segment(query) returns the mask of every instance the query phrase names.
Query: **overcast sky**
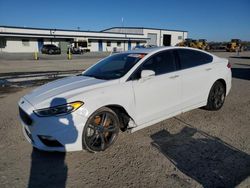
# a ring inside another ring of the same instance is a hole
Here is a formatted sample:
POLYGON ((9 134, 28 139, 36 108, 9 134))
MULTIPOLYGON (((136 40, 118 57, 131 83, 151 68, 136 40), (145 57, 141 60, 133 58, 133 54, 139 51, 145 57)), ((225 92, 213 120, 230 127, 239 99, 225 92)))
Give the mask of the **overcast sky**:
POLYGON ((211 41, 227 41, 233 38, 238 38, 250 41, 250 0, 143 0, 125 0, 121 1, 109 0, 104 0, 100 1, 94 0, 89 1, 79 0, 75 1, 63 0, 0 0, 0 25, 35 27, 50 28, 75 29, 79 26, 81 30, 100 30, 111 27, 118 26, 122 26, 122 18, 124 18, 124 26, 129 26, 152 27, 158 28, 186 30, 189 32, 189 37, 196 38, 205 38, 211 41))

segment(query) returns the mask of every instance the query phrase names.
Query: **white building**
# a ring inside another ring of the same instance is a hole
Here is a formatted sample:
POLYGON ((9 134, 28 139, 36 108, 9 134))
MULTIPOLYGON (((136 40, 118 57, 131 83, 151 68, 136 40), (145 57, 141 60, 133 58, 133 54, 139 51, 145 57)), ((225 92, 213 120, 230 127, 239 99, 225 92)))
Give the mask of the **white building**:
POLYGON ((114 27, 112 28, 101 31, 104 32, 116 33, 135 34, 142 35, 147 38, 148 38, 147 43, 148 45, 167 46, 174 46, 178 43, 182 41, 187 38, 188 31, 172 30, 170 30, 153 28, 133 27, 114 27))
POLYGON ((116 27, 108 29, 101 31, 88 31, 72 30, 52 29, 36 28, 20 27, 4 26, 0 26, 0 52, 31 52, 40 51, 44 44, 55 44, 61 48, 62 52, 66 52, 68 46, 72 43, 80 44, 80 43, 85 45, 84 48, 89 51, 111 51, 115 48, 122 50, 129 50, 133 48, 138 45, 145 45, 143 44, 162 46, 173 46, 187 38, 188 31, 172 30, 158 29, 152 28, 130 27, 116 27))

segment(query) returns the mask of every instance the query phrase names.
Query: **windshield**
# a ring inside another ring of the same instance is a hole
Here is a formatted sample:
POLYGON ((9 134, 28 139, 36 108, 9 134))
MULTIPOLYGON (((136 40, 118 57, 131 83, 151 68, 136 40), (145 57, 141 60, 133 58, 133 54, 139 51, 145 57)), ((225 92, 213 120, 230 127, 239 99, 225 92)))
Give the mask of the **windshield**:
POLYGON ((139 60, 143 58, 146 54, 136 53, 123 53, 121 54, 117 54, 109 57, 101 61, 85 72, 84 71, 83 76, 93 77, 99 79, 107 80, 116 79, 120 78, 126 74, 139 60))

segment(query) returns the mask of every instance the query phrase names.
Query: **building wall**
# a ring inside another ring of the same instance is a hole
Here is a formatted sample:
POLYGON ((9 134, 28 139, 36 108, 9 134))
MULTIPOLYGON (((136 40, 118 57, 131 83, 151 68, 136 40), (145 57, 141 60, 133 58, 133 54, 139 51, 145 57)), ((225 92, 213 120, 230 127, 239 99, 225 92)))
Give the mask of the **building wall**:
POLYGON ((38 51, 38 45, 37 40, 32 39, 28 39, 29 42, 23 42, 22 39, 16 38, 7 38, 6 40, 6 44, 5 48, 1 48, 1 51, 4 52, 11 52, 15 53, 24 52, 33 52, 38 51))
MULTIPOLYGON (((28 52, 26 53, 33 52, 38 52, 38 39, 24 39, 27 41, 23 41, 24 38, 6 38, 6 44, 5 48, 1 48, 0 51, 3 52, 19 53, 23 53, 28 52)), ((44 44, 53 44, 57 46, 59 46, 59 41, 52 41, 49 39, 44 39, 43 45, 44 44)))
POLYGON ((103 45, 103 51, 110 52, 114 50, 114 48, 118 48, 123 50, 124 48, 124 41, 120 41, 121 43, 121 45, 119 46, 117 45, 118 41, 104 40, 102 41, 103 45), (106 45, 109 43, 107 42, 110 42, 110 46, 106 45))
POLYGON ((145 38, 146 37, 147 37, 151 34, 156 34, 157 40, 156 45, 159 46, 163 46, 163 35, 171 35, 171 46, 175 46, 178 43, 182 41, 186 38, 187 38, 187 32, 183 31, 166 30, 156 29, 138 28, 113 28, 105 30, 107 32, 128 33, 126 34, 143 34, 145 38))
POLYGON ((185 39, 187 38, 187 32, 183 32, 169 31, 161 31, 161 43, 163 46, 163 35, 166 34, 171 35, 171 46, 175 46, 177 43, 181 42, 185 39))
POLYGON ((149 34, 157 34, 157 46, 163 46, 163 35, 166 34, 171 35, 171 46, 175 46, 178 43, 182 41, 186 38, 187 38, 187 32, 175 31, 160 30, 152 29, 144 29, 144 34, 146 38, 148 35, 149 34), (177 37, 181 37, 180 39, 177 37))
MULTIPOLYGON (((117 40, 111 41, 111 46, 107 46, 107 40, 102 40, 103 46, 103 51, 107 51, 110 52, 114 50, 114 48, 117 48, 118 51, 124 51, 124 45, 125 47, 125 51, 128 50, 128 41, 115 41, 117 40), (122 45, 118 46, 117 42, 121 42, 121 44, 122 45)), ((89 40, 89 41, 91 44, 91 46, 87 47, 91 50, 89 51, 98 52, 99 50, 99 44, 97 40, 89 40)), ((137 42, 133 41, 131 41, 131 49, 133 49, 137 44, 137 42)), ((139 42, 140 45, 146 44, 146 42, 139 42)))
POLYGON ((97 52, 98 50, 98 41, 90 41, 92 40, 88 41, 92 44, 91 45, 87 47, 91 50, 89 51, 97 52))

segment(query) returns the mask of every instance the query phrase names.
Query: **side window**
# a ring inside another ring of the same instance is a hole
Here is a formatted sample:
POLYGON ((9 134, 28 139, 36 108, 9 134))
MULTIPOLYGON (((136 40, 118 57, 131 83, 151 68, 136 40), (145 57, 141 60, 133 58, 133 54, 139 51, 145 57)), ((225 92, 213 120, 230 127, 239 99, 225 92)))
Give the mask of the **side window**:
POLYGON ((143 70, 153 70, 157 76, 158 75, 159 75, 175 71, 176 69, 175 61, 175 57, 172 50, 167 50, 167 51, 161 52, 155 55, 154 55, 141 65, 136 71, 133 75, 131 79, 135 80, 140 78, 141 72, 143 70))
POLYGON ((165 51, 164 54, 164 62, 162 63, 165 63, 161 66, 162 68, 160 72, 160 74, 168 73, 176 71, 177 68, 176 67, 175 56, 173 52, 174 51, 167 50, 169 51, 165 51))
POLYGON ((178 53, 180 61, 181 67, 183 69, 185 69, 201 65, 206 64, 212 62, 213 58, 213 57, 205 53, 194 50, 184 49, 178 49, 178 53))

